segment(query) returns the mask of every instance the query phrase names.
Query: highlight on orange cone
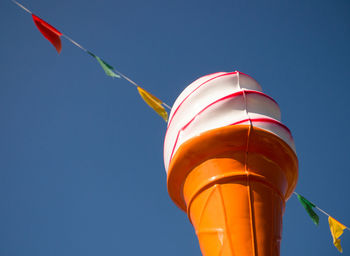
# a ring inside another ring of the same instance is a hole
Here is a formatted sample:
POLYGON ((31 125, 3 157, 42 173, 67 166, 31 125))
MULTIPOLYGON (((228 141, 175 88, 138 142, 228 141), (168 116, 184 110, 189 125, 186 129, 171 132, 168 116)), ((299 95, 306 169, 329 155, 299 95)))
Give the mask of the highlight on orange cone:
POLYGON ((260 85, 248 75, 237 71, 227 73, 221 72, 201 77, 188 86, 177 99, 170 114, 164 145, 164 158, 167 175, 168 193, 177 206, 186 212, 196 232, 203 255, 275 256, 280 254, 280 245, 282 229, 282 218, 286 202, 295 189, 298 176, 298 163, 293 138, 288 128, 281 123, 281 116, 279 107, 275 100, 263 93, 260 85))

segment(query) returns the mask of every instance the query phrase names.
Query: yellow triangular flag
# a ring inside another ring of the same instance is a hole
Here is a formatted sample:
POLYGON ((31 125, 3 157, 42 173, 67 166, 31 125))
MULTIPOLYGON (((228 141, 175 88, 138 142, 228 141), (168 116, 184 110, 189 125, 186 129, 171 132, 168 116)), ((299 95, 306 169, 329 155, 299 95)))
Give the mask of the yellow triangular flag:
POLYGON ((142 88, 141 87, 137 87, 137 89, 140 95, 147 104, 153 109, 167 122, 168 120, 168 114, 165 109, 162 105, 162 101, 153 95, 142 88))
POLYGON ((329 216, 328 220, 330 229, 333 239, 333 243, 338 250, 342 253, 343 252, 340 241, 339 237, 343 234, 343 230, 347 228, 347 227, 339 222, 333 218, 329 216))

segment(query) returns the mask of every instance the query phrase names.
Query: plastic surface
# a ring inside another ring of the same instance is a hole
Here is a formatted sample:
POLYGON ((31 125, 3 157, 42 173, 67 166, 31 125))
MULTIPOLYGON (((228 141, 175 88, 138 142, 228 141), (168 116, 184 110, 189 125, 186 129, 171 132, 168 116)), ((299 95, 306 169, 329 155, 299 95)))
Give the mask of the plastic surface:
POLYGON ((164 148, 164 159, 165 169, 168 170, 168 167, 174 155, 180 146, 188 140, 206 131, 230 125, 243 124, 249 125, 252 121, 253 127, 259 127, 276 135, 286 142, 295 151, 293 138, 288 128, 281 123, 281 114, 278 104, 270 97, 262 92, 260 85, 252 78, 238 71, 228 73, 219 73, 203 77, 197 80, 187 87, 180 95, 172 108, 170 115, 167 132, 165 137, 164 148))
POLYGON ((225 73, 221 72, 202 77, 191 84, 180 95, 173 106, 164 143, 164 156, 165 166, 168 176, 168 193, 177 206, 186 212, 196 231, 203 255, 278 256, 282 230, 282 218, 286 200, 290 197, 296 186, 298 175, 298 165, 293 138, 288 128, 281 123, 280 109, 272 98, 261 92, 261 87, 252 77, 238 72, 225 73))
POLYGON ((285 142, 275 135, 264 130, 246 125, 234 125, 220 128, 205 132, 200 136, 190 139, 181 146, 175 155, 169 168, 168 179, 168 192, 175 203, 187 213, 197 233, 203 255, 232 255, 249 256, 253 255, 266 256, 278 256, 282 229, 282 217, 285 202, 291 195, 296 185, 298 174, 298 163, 295 153, 285 142))

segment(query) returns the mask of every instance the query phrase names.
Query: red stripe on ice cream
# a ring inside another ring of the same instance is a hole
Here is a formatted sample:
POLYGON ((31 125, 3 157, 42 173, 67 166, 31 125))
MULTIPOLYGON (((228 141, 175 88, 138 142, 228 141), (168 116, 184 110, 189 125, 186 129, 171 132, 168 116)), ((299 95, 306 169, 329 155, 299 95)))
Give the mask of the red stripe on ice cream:
POLYGON ((291 137, 292 135, 288 127, 280 122, 274 119, 268 118, 261 118, 249 119, 250 118, 242 120, 236 122, 229 125, 235 125, 243 123, 249 121, 255 122, 259 122, 272 123, 277 125, 283 128, 288 132, 291 137))
MULTIPOLYGON (((212 106, 222 101, 240 96, 244 94, 255 94, 260 95, 269 99, 276 103, 277 107, 279 108, 279 107, 276 101, 274 100, 269 96, 261 92, 250 90, 243 90, 231 94, 217 100, 211 103, 204 108, 199 112, 185 125, 178 131, 177 136, 170 156, 169 165, 172 158, 181 132, 185 130, 196 118, 206 110, 212 106)), ((258 118, 254 119, 247 119, 241 120, 230 125, 233 125, 245 122, 250 120, 254 121, 265 122, 275 123, 283 127, 284 128, 291 134, 289 129, 284 125, 276 120, 267 118, 258 118)), ((167 134, 167 132, 165 136, 166 138, 167 134)))
POLYGON ((186 96, 184 100, 182 100, 182 101, 175 110, 174 113, 171 118, 169 122, 168 123, 168 127, 169 127, 173 119, 181 105, 188 99, 188 97, 192 95, 192 93, 193 93, 197 90, 202 86, 207 83, 217 78, 234 74, 235 74, 239 71, 234 71, 236 72, 232 72, 219 75, 207 80, 206 81, 202 83, 198 86, 186 96))
POLYGON ((272 101, 279 107, 278 103, 271 97, 268 95, 259 91, 249 90, 244 90, 246 94, 258 94, 265 97, 270 99, 272 101))

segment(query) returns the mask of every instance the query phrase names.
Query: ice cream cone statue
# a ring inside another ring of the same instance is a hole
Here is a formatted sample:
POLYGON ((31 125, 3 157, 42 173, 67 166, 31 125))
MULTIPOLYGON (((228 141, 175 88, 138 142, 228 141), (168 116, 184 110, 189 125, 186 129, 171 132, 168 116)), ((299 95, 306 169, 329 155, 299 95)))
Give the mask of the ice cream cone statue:
POLYGON ((203 255, 274 256, 279 255, 282 229, 282 217, 285 207, 285 203, 294 191, 298 176, 298 162, 293 139, 289 130, 281 121, 279 106, 272 98, 263 93, 259 84, 251 77, 240 72, 220 73, 203 76, 188 86, 177 99, 171 111, 164 146, 164 157, 168 180, 168 193, 177 206, 186 212, 195 229, 203 255))

